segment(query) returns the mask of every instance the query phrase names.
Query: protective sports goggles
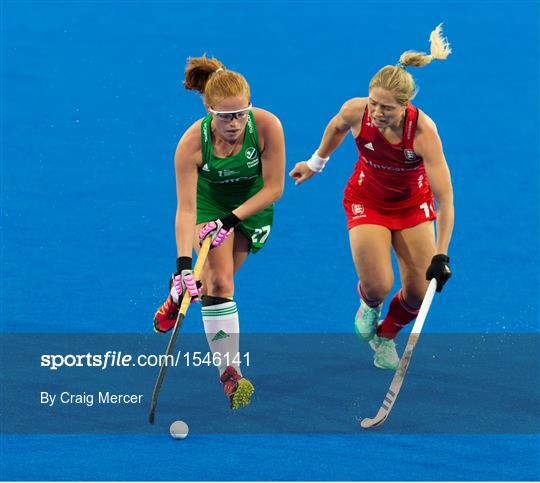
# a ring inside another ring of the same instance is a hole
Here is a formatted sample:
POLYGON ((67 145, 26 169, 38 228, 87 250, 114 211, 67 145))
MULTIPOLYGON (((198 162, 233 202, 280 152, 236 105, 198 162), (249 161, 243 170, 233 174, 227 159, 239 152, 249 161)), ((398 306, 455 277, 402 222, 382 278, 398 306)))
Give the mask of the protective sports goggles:
POLYGON ((216 111, 208 107, 209 112, 217 117, 221 120, 227 121, 231 121, 234 119, 242 120, 247 118, 252 107, 251 102, 248 107, 240 110, 234 111, 216 111))

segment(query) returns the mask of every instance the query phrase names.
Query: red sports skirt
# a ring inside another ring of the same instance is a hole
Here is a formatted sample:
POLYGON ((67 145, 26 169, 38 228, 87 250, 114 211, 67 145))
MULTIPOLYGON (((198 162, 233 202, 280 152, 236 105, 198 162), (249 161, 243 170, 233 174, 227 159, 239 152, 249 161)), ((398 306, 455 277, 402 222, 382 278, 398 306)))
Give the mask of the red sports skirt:
POLYGON ((347 219, 347 226, 349 230, 358 225, 369 224, 384 226, 390 230, 401 230, 413 227, 423 222, 436 219, 436 212, 435 212, 432 198, 428 198, 423 201, 417 206, 411 206, 400 209, 392 210, 387 210, 379 208, 374 208, 371 201, 368 207, 362 198, 349 190, 346 190, 343 200, 343 204, 347 219))

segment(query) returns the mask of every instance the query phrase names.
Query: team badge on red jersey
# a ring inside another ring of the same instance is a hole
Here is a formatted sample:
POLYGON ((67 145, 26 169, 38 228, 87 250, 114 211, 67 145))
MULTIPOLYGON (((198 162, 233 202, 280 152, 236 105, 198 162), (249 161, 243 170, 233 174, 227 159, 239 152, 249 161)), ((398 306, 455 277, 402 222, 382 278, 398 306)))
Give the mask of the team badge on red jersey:
POLYGON ((416 161, 417 157, 416 153, 411 149, 404 149, 404 154, 406 158, 409 162, 413 162, 416 161))
POLYGON ((353 215, 363 215, 364 213, 364 208, 363 204, 352 204, 352 207, 351 207, 353 215))

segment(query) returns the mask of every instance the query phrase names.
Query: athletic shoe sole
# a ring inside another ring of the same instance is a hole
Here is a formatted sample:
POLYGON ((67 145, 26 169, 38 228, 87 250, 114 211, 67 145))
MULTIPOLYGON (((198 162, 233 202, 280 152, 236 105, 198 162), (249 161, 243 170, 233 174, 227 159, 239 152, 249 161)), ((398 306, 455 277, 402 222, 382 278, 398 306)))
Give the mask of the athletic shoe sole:
POLYGON ((231 398, 231 408, 234 410, 249 405, 251 401, 251 398, 255 391, 253 385, 249 380, 243 378, 238 381, 238 385, 237 389, 231 398))

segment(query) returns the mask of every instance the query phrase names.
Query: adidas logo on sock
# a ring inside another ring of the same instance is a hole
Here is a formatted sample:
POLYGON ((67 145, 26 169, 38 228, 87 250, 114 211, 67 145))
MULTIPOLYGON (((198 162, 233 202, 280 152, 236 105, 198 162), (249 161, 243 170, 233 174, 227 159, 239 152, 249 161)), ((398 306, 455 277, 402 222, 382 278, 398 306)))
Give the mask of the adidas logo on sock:
POLYGON ((222 330, 221 330, 217 332, 213 338, 212 341, 215 341, 230 337, 229 334, 228 334, 222 330))

